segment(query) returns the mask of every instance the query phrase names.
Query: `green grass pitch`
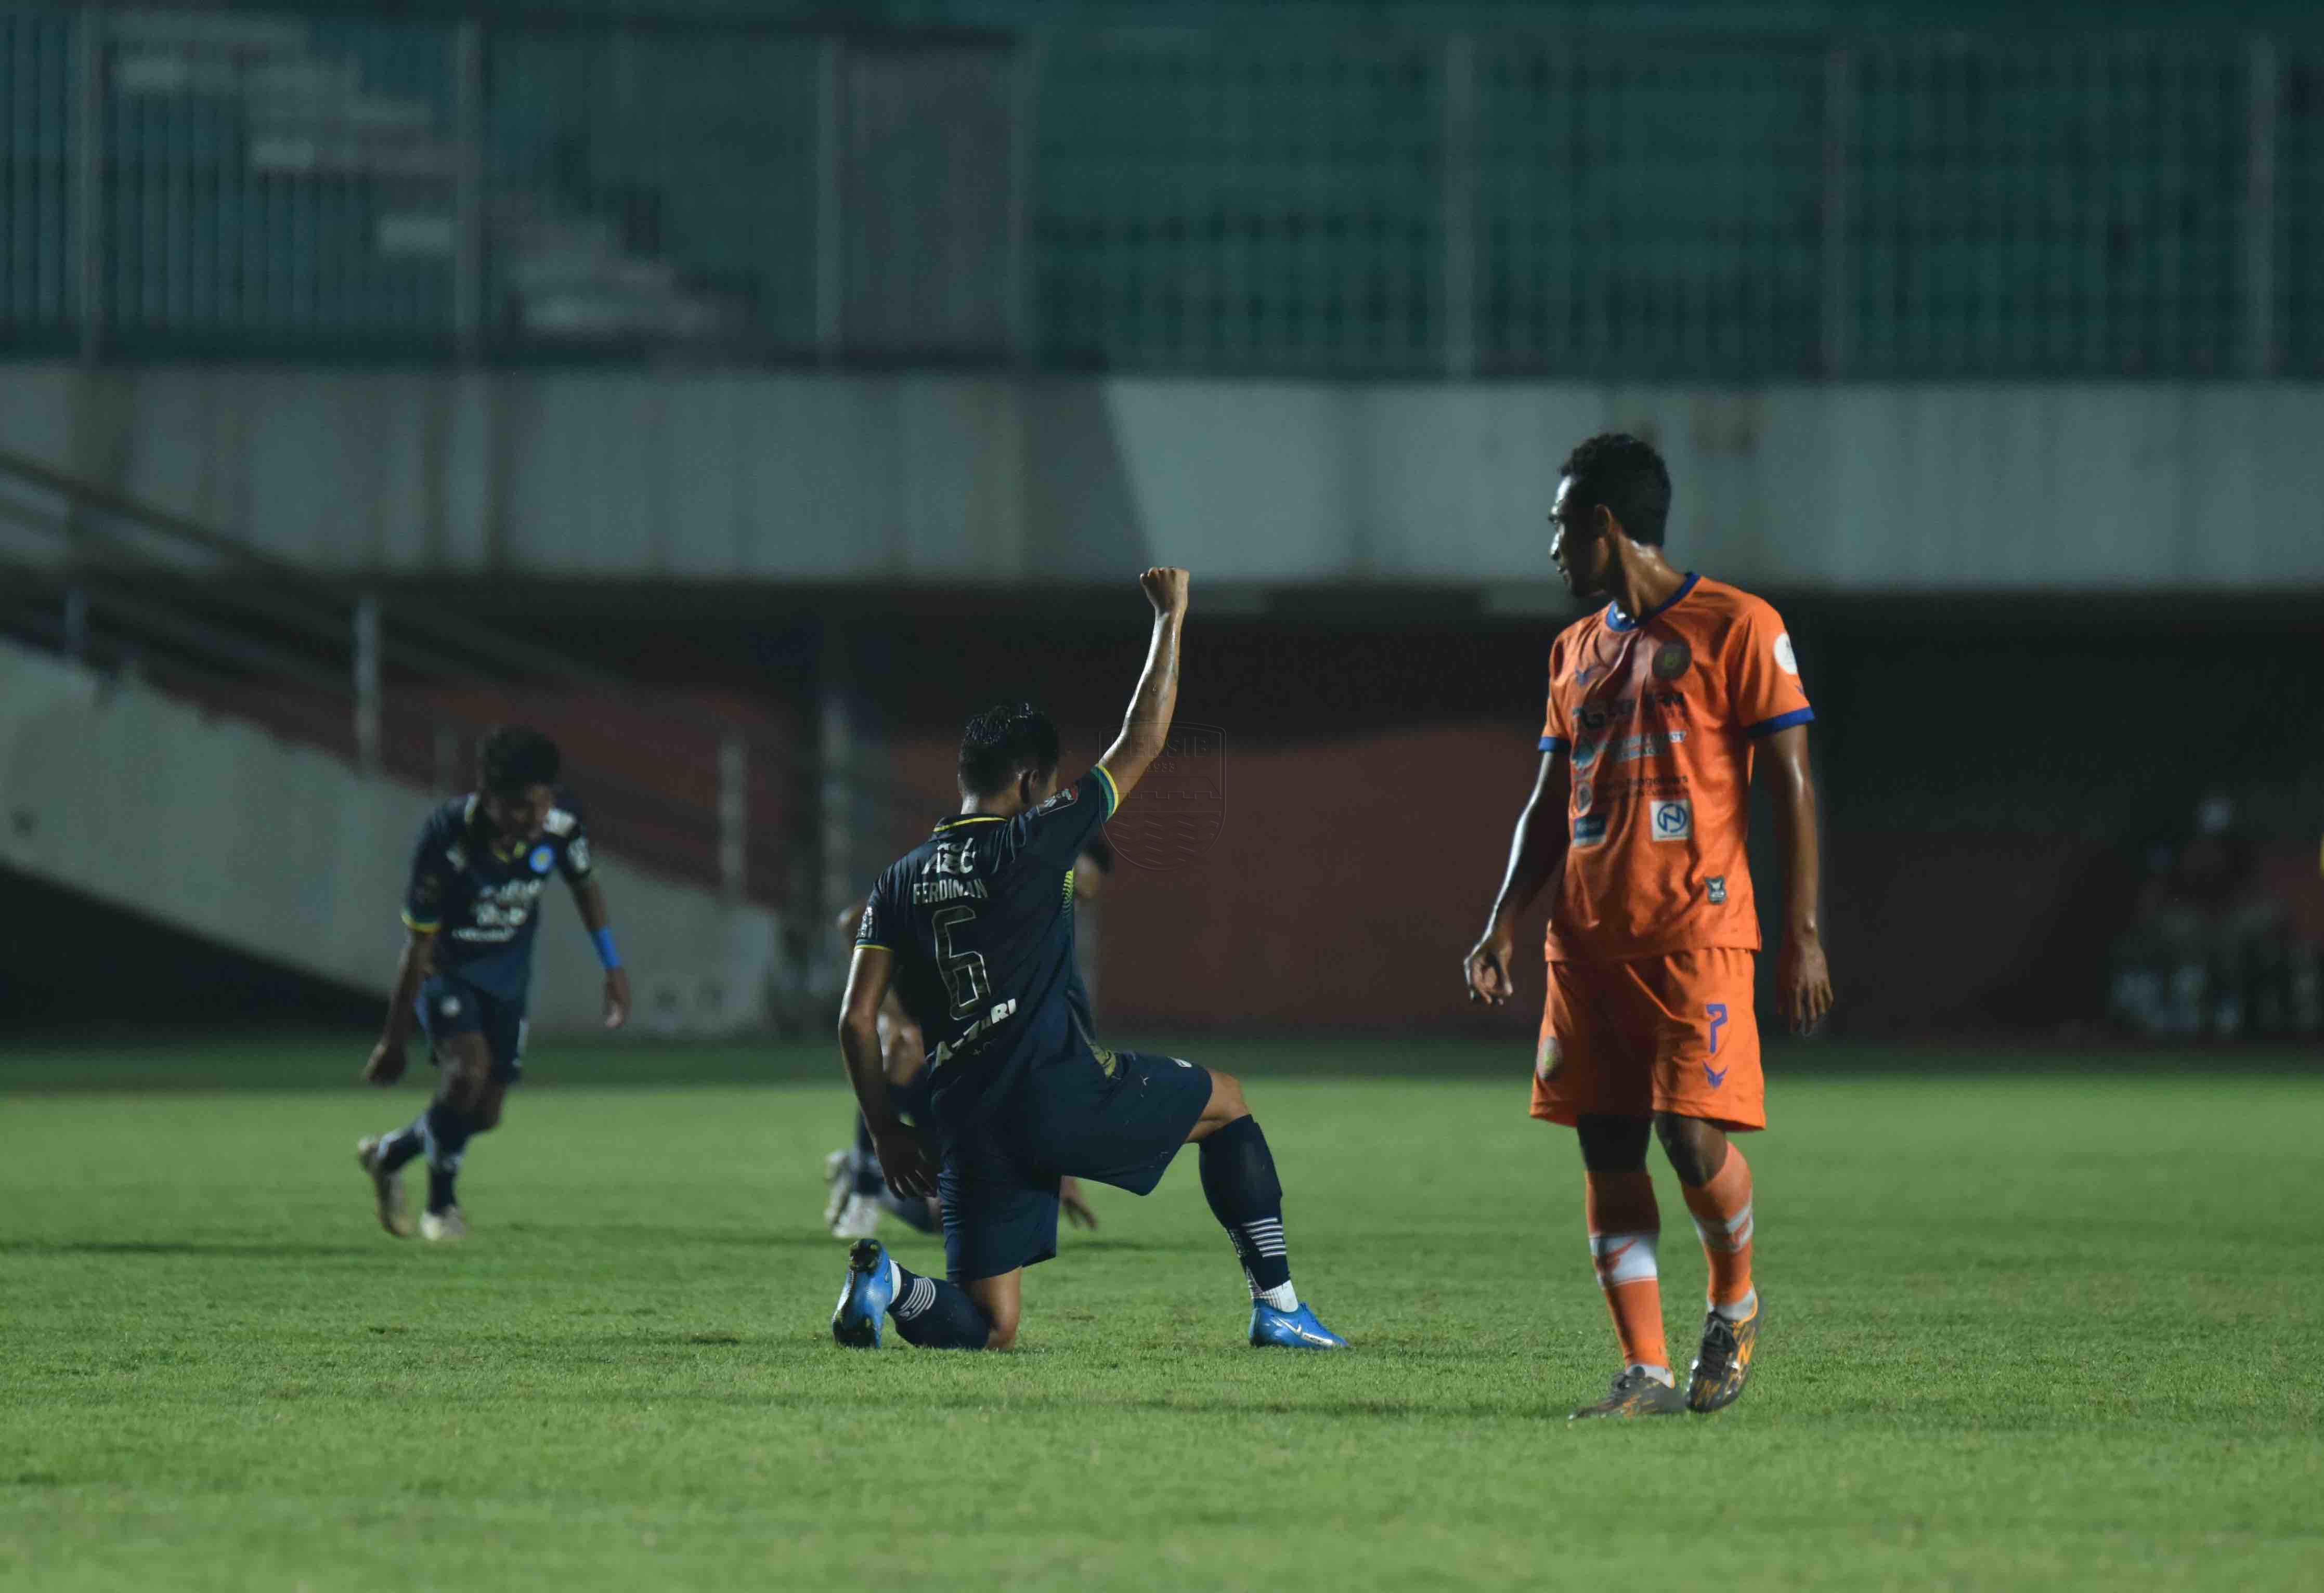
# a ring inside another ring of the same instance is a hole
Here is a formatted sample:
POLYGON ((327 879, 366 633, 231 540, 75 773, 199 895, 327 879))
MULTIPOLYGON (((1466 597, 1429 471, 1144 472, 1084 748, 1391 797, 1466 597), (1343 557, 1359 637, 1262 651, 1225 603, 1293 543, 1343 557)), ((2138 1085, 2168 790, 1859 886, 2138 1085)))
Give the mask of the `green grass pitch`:
MULTIPOLYGON (((1192 1054, 1243 1073, 1283 1166, 1296 1279, 1358 1350, 1331 1358, 1247 1350, 1241 1282, 1186 1165, 1146 1201, 1095 1191, 1104 1226, 1028 1275, 1022 1349, 1006 1356, 841 1352, 827 1339, 843 1249, 819 1229, 819 1158, 845 1128, 829 1056, 539 1048, 502 1131, 476 1142, 463 1185, 475 1235, 454 1249, 392 1241, 374 1227, 351 1142, 412 1113, 421 1096, 343 1088, 363 1048, 17 1054, 0 1064, 0 1586, 43 1589, 964 1588, 1994 1587, 2318 1587, 2324 1570, 2324 1237, 2313 1141, 2324 1104, 2316 1071, 2221 1072, 2217 1062, 2007 1075, 2008 1058, 1922 1055, 1878 1071, 1775 1070, 1776 1132, 1753 1141, 1767 1333, 1751 1391, 1721 1417, 1572 1428, 1563 1413, 1611 1373, 1610 1336, 1586 1259, 1572 1137, 1526 1120, 1524 1046, 1510 1077, 1394 1077, 1388 1048, 1208 1043, 1192 1054)), ((1692 1345, 1704 1268, 1668 1170, 1659 1169, 1673 1350, 1692 1345)), ((896 1246, 909 1265, 940 1268, 936 1248, 908 1233, 896 1246)), ((1487 1054, 1437 1045, 1430 1064, 1478 1064, 1487 1054)))

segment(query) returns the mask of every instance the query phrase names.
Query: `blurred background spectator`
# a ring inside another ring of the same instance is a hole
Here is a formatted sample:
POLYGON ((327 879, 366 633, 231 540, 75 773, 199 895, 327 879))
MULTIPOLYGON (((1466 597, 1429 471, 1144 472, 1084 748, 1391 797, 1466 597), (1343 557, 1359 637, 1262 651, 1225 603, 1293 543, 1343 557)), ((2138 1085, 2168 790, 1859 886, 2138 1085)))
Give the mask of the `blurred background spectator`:
POLYGON ((2130 924, 2115 944, 2110 1017, 2134 1033, 2158 1037, 2313 1036, 2324 1028, 2324 948, 2316 933, 2317 859, 2255 829, 2235 796, 2214 791, 2199 801, 2186 833, 2149 852, 2149 873, 2130 924))

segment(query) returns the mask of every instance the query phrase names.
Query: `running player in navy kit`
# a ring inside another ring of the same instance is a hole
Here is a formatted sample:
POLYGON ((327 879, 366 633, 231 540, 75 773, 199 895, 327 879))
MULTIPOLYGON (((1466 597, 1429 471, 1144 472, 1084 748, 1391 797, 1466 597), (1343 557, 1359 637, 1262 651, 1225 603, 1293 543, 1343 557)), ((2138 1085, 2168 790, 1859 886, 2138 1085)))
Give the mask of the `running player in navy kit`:
POLYGON ((1087 775, 1060 789, 1056 727, 1029 705, 997 708, 969 722, 959 760, 962 808, 879 879, 863 912, 838 1032, 847 1070, 890 1183, 899 1194, 940 1196, 949 1281, 909 1273, 872 1238, 855 1243, 832 1331, 842 1346, 877 1348, 883 1316, 893 1315, 901 1336, 919 1348, 1009 1349, 1019 1330, 1022 1269, 1056 1255, 1061 1178, 1076 1175, 1144 1194, 1154 1189, 1182 1143, 1198 1143, 1204 1192, 1241 1260, 1252 1298, 1250 1344, 1325 1350, 1347 1347, 1301 1303, 1291 1283, 1275 1161, 1234 1078, 1168 1057, 1106 1050, 1092 1036, 1086 997, 1075 969, 1070 870, 1088 839, 1131 794, 1165 746, 1175 707, 1188 578, 1184 569, 1148 569, 1140 583, 1155 612, 1150 650, 1120 736, 1087 775), (939 1149, 935 1165, 890 1096, 877 1017, 891 986, 930 1048, 916 1106, 939 1149))
POLYGON ((429 1241, 456 1241, 467 1233, 454 1184, 468 1139, 498 1125, 506 1087, 521 1079, 538 900, 552 871, 566 879, 604 968, 604 1026, 620 1027, 631 1005, 628 980, 613 945, 602 889, 593 876, 589 843, 576 808, 555 786, 561 760, 554 742, 536 731, 510 726, 490 732, 479 748, 480 790, 438 806, 422 828, 411 864, 401 916, 409 933, 382 1034, 363 1073, 364 1080, 385 1088, 402 1075, 414 1017, 426 1033, 440 1077, 434 1100, 414 1122, 392 1133, 359 1140, 358 1162, 373 1183, 379 1221, 399 1238, 413 1231, 401 1189, 401 1168, 425 1151, 430 1191, 419 1229, 429 1241))

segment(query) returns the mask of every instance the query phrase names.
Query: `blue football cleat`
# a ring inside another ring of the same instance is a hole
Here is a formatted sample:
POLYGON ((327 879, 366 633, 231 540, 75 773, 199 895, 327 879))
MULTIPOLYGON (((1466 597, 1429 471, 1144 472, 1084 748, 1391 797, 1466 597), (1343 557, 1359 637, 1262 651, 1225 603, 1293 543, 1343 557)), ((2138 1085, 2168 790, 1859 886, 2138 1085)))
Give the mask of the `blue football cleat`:
POLYGON ((1291 1312, 1280 1312, 1263 1303, 1254 1303, 1249 1340, 1252 1348, 1273 1347, 1319 1350, 1349 1349, 1347 1341, 1319 1321, 1309 1306, 1303 1303, 1291 1312))
POLYGON ((893 1274, 888 1257, 878 1239, 859 1239, 851 1248, 845 1284, 831 1320, 834 1340, 844 1348, 879 1349, 882 1321, 894 1294, 893 1274))

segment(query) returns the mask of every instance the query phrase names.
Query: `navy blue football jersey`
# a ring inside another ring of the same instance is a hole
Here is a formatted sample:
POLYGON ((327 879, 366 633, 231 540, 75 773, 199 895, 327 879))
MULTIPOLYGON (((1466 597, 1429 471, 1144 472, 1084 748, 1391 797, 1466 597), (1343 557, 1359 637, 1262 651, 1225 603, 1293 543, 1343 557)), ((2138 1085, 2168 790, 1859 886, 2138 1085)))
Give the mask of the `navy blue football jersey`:
POLYGON ((528 993, 540 898, 552 872, 576 885, 591 874, 590 845, 576 807, 561 790, 537 841, 503 844, 496 838, 475 795, 454 798, 435 808, 421 829, 411 862, 401 916, 408 927, 435 932, 434 971, 461 980, 505 1000, 522 1001, 528 993))
POLYGON ((1029 1069, 1094 1050, 1088 1001, 1075 965, 1073 873, 1079 852, 1111 815, 1119 798, 1111 776, 1100 766, 1032 809, 1009 818, 964 814, 942 820, 928 839, 883 871, 867 899, 855 943, 894 953, 893 988, 905 1010, 922 1031, 929 1057, 928 1098, 938 1124, 957 1127, 972 1121, 1029 1069))

